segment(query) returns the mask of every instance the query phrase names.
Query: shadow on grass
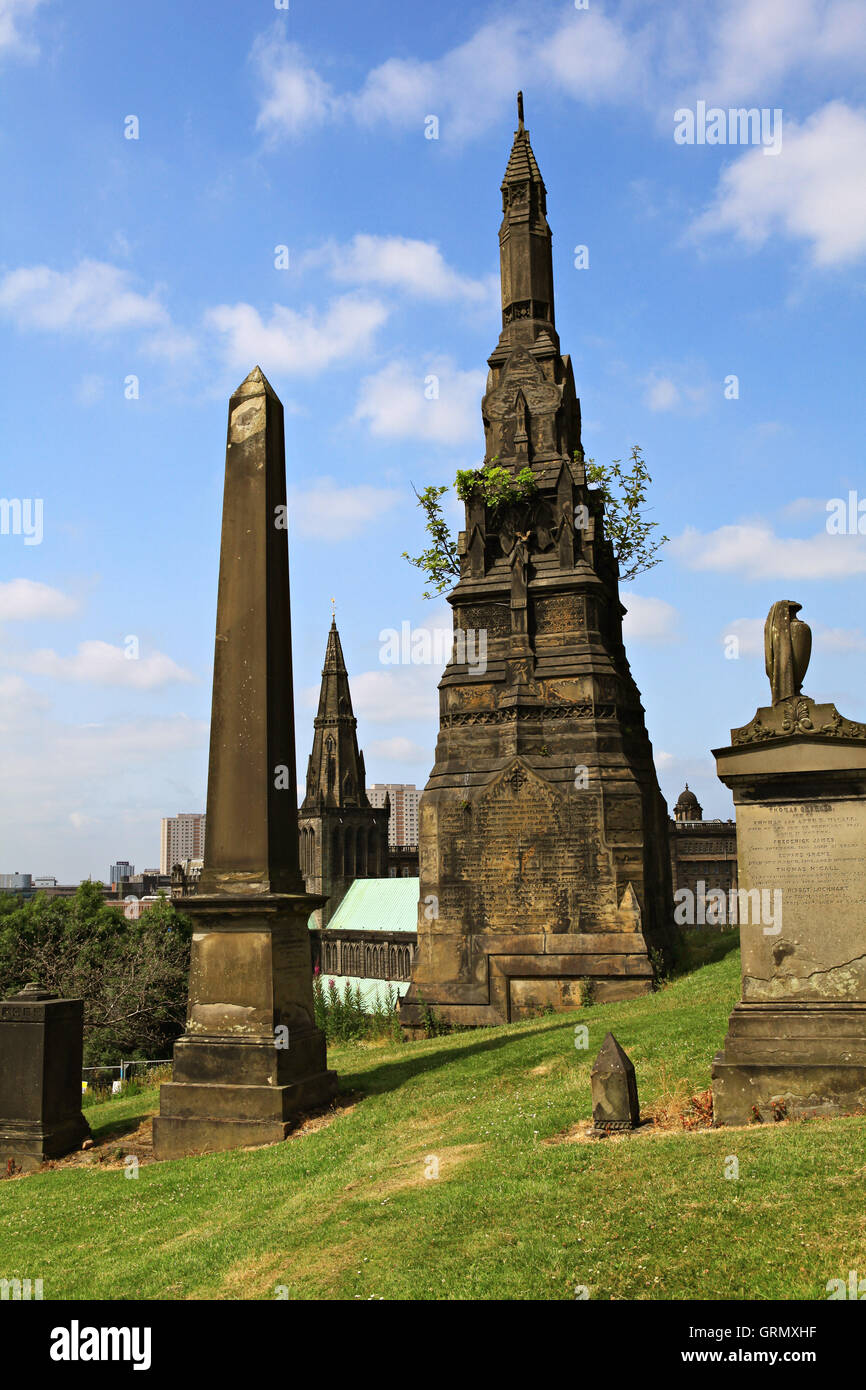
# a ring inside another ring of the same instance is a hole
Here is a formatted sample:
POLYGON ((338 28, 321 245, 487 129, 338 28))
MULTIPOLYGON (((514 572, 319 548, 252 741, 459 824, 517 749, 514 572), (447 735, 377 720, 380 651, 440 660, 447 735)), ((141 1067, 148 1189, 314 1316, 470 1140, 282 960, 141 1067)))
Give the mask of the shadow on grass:
POLYGON ((672 979, 684 976, 703 966, 716 963, 738 948, 740 944, 739 927, 726 928, 709 927, 705 929, 695 928, 681 934, 681 945, 671 975, 672 979))
MULTIPOLYGON (((496 1051, 540 1034, 556 1031, 556 1026, 547 1028, 522 1029, 513 1033, 493 1038, 483 1036, 462 1046, 416 1052, 394 1061, 388 1061, 359 1074, 346 1070, 347 1089, 354 1089, 366 1094, 381 1094, 398 1088, 414 1077, 482 1053, 496 1051)), ((573 1030, 572 1021, 564 1021, 561 1028, 573 1030)), ((414 1047, 412 1043, 404 1045, 408 1051, 414 1047)), ((488 1030, 478 1029, 482 1034, 488 1030)))
MULTIPOLYGON (((157 1098, 157 1103, 142 1109, 136 1113, 127 1115, 122 1118, 107 1119, 102 1122, 88 1120, 91 1130, 91 1135, 95 1145, 100 1145, 116 1138, 120 1138, 137 1130, 141 1124, 155 1113, 159 1102, 157 1098)), ((142 1097, 142 1104, 146 1098, 142 1097)), ((157 1092, 154 1097, 159 1097, 157 1092)), ((84 1112, 87 1120, 87 1112, 84 1112)))

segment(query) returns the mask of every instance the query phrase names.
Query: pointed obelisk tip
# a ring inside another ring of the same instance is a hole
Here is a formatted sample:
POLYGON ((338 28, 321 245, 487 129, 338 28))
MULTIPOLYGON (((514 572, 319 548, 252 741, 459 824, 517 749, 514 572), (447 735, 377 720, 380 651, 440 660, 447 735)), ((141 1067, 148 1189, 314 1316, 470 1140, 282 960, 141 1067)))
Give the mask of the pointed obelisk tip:
POLYGON ((633 1071, 633 1065, 624 1050, 618 1042, 612 1032, 608 1032, 605 1037, 592 1069, 593 1072, 607 1071, 612 1069, 616 1070, 633 1071))
POLYGON ((524 104, 522 91, 519 91, 517 95, 518 128, 521 132, 524 128, 524 104))
POLYGON ((249 397, 258 395, 269 394, 277 400, 276 394, 264 374, 260 366, 256 365, 232 395, 236 397, 249 397))

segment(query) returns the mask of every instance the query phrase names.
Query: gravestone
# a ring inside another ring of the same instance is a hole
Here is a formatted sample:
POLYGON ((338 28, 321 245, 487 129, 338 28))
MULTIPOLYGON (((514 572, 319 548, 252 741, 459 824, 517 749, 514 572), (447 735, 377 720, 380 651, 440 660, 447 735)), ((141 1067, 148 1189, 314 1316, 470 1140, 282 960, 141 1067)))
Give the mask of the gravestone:
POLYGON ((503 217, 499 232, 502 324, 481 406, 486 442, 484 464, 507 482, 503 501, 491 505, 479 487, 466 498, 466 523, 458 541, 460 578, 451 595, 455 647, 439 686, 440 727, 435 759, 419 808, 420 895, 417 952, 411 987, 400 1004, 401 1025, 409 1036, 422 1036, 428 1006, 449 1024, 479 1026, 579 1006, 582 981, 590 979, 598 1000, 627 999, 652 989, 655 957, 671 947, 674 935, 667 810, 658 786, 641 700, 624 649, 618 572, 601 489, 592 486, 581 442, 581 413, 570 358, 562 353, 555 323, 551 232, 546 213, 546 191, 521 114, 502 186, 503 217))
POLYGON ((300 871, 293 706, 283 409, 258 366, 232 396, 229 408, 213 688, 205 855, 197 893, 183 902, 194 924, 186 1031, 175 1046, 173 1080, 161 1088, 160 1113, 153 1126, 156 1158, 275 1142, 286 1137, 298 1112, 323 1105, 336 1091, 336 1074, 327 1069, 324 1034, 314 1024, 309 915, 323 900, 305 893, 300 871))
POLYGON ((0 1003, 0 1165, 5 1172, 10 1161, 25 1172, 80 1147, 91 1131, 81 1111, 83 1040, 83 1000, 62 999, 32 983, 16 995, 0 1003))
POLYGON ((591 1070, 593 1132, 597 1135, 634 1130, 641 1122, 635 1070, 631 1061, 612 1033, 608 1032, 591 1070))
POLYGON ((866 726, 842 717, 832 703, 819 704, 801 692, 810 649, 809 629, 794 616, 801 605, 786 601, 773 605, 765 628, 765 657, 774 703, 759 709, 749 724, 731 731, 731 746, 714 750, 719 778, 732 790, 736 807, 739 890, 736 901, 742 955, 742 997, 731 1015, 724 1048, 713 1061, 714 1114, 718 1123, 736 1124, 783 1115, 830 1114, 866 1107, 866 726))

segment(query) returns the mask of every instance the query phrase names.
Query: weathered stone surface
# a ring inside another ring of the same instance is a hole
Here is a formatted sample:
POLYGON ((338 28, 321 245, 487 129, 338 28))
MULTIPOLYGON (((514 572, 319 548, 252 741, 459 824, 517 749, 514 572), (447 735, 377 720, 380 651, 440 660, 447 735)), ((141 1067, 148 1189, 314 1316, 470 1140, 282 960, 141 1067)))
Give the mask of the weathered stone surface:
POLYGON ((612 1033, 608 1032, 591 1070, 591 1077, 593 1130, 597 1134, 606 1134, 613 1131, 630 1131, 640 1124, 640 1112, 635 1070, 633 1064, 612 1033))
POLYGON ((16 995, 0 1003, 0 1164, 5 1172, 9 1161, 24 1171, 32 1170, 47 1160, 57 1158, 77 1148, 91 1133, 81 1110, 81 1084, 83 1041, 83 1000, 60 998, 32 983, 16 995))
POLYGON ((576 939, 623 934, 614 947, 594 952, 601 997, 622 998, 651 987, 650 949, 664 950, 673 937, 667 811, 659 790, 640 700, 623 648, 617 570, 599 491, 588 486, 580 435, 580 409, 569 358, 561 355, 554 317, 552 258, 544 185, 521 119, 504 180, 500 251, 503 325, 482 404, 487 456, 514 476, 530 468, 536 489, 528 500, 493 508, 476 499, 466 503, 466 529, 460 534, 461 577, 449 600, 454 611, 455 649, 440 684, 440 727, 435 763, 421 801, 419 940, 412 985, 401 1005, 401 1021, 410 1035, 421 1030, 425 1003, 453 1024, 493 1023, 519 1016, 537 1000, 570 1009, 589 959, 570 945, 576 939), (527 987, 543 960, 546 986, 527 987))
POLYGON ((258 367, 231 398, 229 416, 215 656, 205 858, 198 894, 184 903, 195 924, 186 1032, 176 1045, 173 1081, 162 1087, 160 1115, 154 1122, 154 1153, 159 1158, 282 1140, 296 1111, 324 1104, 336 1091, 336 1075, 327 1069, 324 1037, 314 1024, 308 916, 323 900, 305 893, 300 871, 295 767, 284 443, 282 406, 258 367))
POLYGON ((781 699, 758 712, 749 725, 732 731, 732 745, 715 751, 718 775, 733 792, 737 813, 740 930, 743 980, 742 1000, 732 1013, 725 1045, 713 1064, 714 1109, 719 1123, 738 1124, 773 1113, 829 1113, 863 1107, 866 1096, 866 740, 866 729, 842 718, 833 708, 800 695, 781 699))

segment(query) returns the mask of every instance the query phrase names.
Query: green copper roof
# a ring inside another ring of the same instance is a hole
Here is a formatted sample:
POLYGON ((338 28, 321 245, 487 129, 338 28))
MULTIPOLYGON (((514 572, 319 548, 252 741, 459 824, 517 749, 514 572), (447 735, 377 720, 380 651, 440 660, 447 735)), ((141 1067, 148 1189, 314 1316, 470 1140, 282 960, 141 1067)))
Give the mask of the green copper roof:
POLYGON ((344 930, 365 931, 415 932, 417 928, 419 893, 419 878, 396 877, 379 879, 356 879, 328 924, 326 931, 344 930))

